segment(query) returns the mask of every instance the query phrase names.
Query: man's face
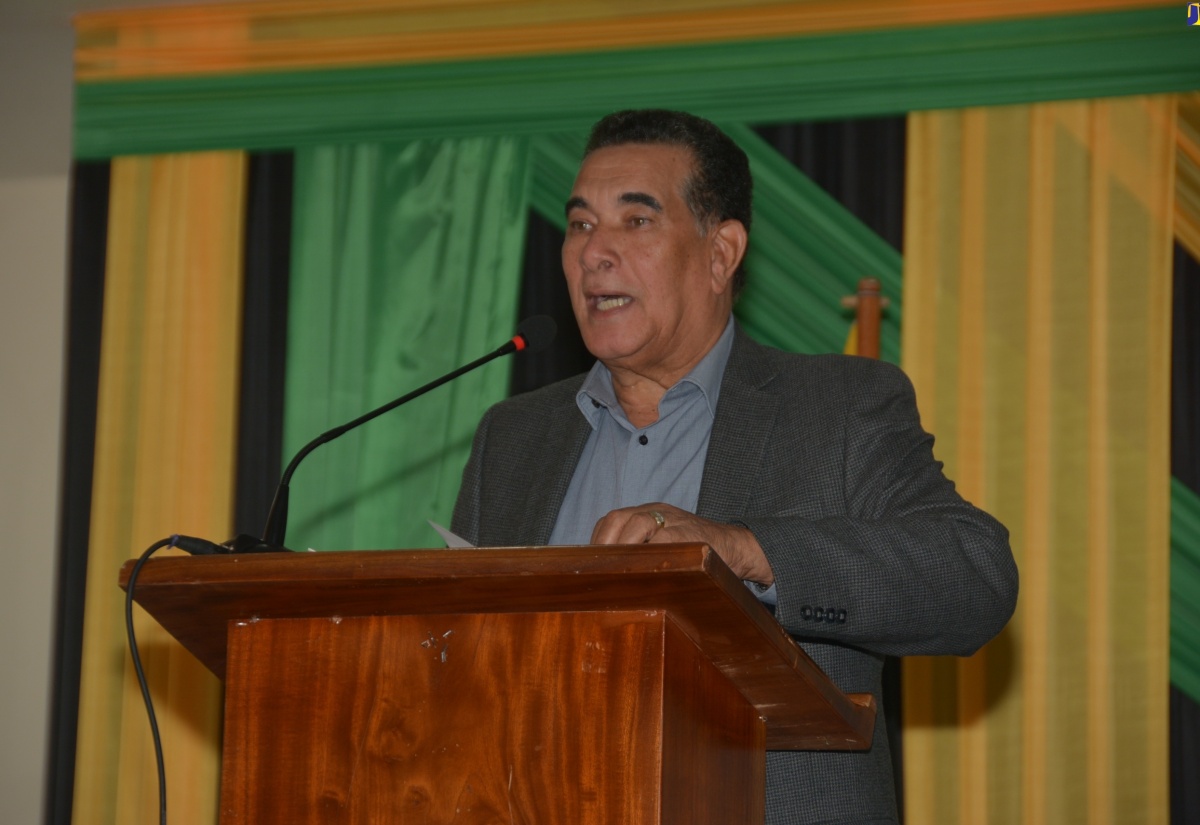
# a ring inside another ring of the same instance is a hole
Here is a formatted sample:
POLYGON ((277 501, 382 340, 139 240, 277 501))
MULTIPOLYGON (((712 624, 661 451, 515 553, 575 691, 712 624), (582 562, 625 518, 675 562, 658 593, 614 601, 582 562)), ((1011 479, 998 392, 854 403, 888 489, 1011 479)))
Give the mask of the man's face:
POLYGON ((686 204, 683 191, 692 169, 692 154, 684 148, 657 144, 629 144, 595 150, 584 160, 567 206, 568 228, 561 256, 573 310, 588 350, 613 370, 626 370, 654 379, 678 380, 697 363, 720 336, 732 305, 728 248, 717 226, 704 233, 686 204))

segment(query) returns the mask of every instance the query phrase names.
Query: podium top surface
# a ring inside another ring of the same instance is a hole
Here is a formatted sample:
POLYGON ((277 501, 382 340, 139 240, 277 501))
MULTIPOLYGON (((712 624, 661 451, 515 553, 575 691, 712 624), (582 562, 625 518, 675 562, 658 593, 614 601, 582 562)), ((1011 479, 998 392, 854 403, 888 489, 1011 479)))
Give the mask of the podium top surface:
MULTIPOLYGON (((218 677, 224 678, 228 624, 274 619, 399 615, 627 611, 664 612, 738 688, 766 720, 768 749, 861 749, 869 746, 875 715, 870 695, 851 698, 840 692, 711 549, 701 544, 645 544, 630 546, 604 546, 366 551, 159 557, 145 563, 136 582, 135 600, 218 677), (823 722, 831 713, 845 722, 831 731, 823 722)), ((126 589, 133 561, 122 566, 119 584, 126 589)))

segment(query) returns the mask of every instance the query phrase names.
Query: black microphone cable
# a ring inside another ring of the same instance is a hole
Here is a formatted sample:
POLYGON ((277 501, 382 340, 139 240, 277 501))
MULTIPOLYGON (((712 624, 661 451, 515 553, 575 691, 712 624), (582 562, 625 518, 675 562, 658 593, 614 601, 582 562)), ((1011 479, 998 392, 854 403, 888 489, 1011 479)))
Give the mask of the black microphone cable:
POLYGON ((164 547, 178 547, 194 555, 209 555, 223 552, 215 543, 178 534, 155 542, 140 556, 131 571, 127 583, 125 605, 125 618, 128 643, 137 679, 146 708, 151 730, 157 768, 159 800, 159 824, 167 825, 166 781, 162 742, 155 712, 136 639, 133 620, 134 593, 137 579, 143 565, 156 552, 164 547))

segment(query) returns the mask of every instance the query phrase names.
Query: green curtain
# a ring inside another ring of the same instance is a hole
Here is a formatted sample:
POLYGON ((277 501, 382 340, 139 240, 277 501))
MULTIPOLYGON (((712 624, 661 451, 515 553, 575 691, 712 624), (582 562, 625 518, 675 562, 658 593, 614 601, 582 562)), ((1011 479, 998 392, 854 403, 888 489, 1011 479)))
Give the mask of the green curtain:
POLYGON ((536 135, 584 128, 599 116, 614 109, 667 105, 721 120, 774 122, 909 112, 915 110, 1179 91, 1200 88, 1196 33, 1183 24, 1183 8, 1169 7, 952 25, 888 28, 890 21, 881 18, 878 29, 816 36, 505 59, 311 71, 276 72, 139 81, 87 82, 76 87, 75 152, 78 158, 215 148, 267 149, 332 143, 500 134, 536 135))
POLYGON ((1171 580, 1170 633, 1171 683, 1200 703, 1200 497, 1176 478, 1171 479, 1171 580))
MULTIPOLYGON (((471 138, 312 148, 297 151, 283 454, 290 456, 313 437, 498 347, 514 332, 528 200, 528 141, 520 138, 471 138)), ((509 366, 497 361, 314 451, 293 477, 288 545, 294 549, 437 547, 438 539, 424 520, 448 524, 474 429, 485 408, 507 395, 509 366)))
POLYGON ((532 181, 530 195, 530 206, 544 218, 561 230, 566 228, 565 203, 570 192, 582 157, 587 135, 587 128, 573 131, 539 136, 532 141, 531 152, 532 181))

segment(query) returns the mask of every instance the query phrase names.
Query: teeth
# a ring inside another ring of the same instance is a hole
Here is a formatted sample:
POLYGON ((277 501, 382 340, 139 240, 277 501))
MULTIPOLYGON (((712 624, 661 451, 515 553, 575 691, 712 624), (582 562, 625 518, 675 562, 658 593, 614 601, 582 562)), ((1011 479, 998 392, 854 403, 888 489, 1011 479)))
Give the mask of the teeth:
POLYGON ((598 310, 604 311, 620 307, 632 302, 632 298, 625 296, 620 297, 606 297, 599 300, 596 305, 598 310))

